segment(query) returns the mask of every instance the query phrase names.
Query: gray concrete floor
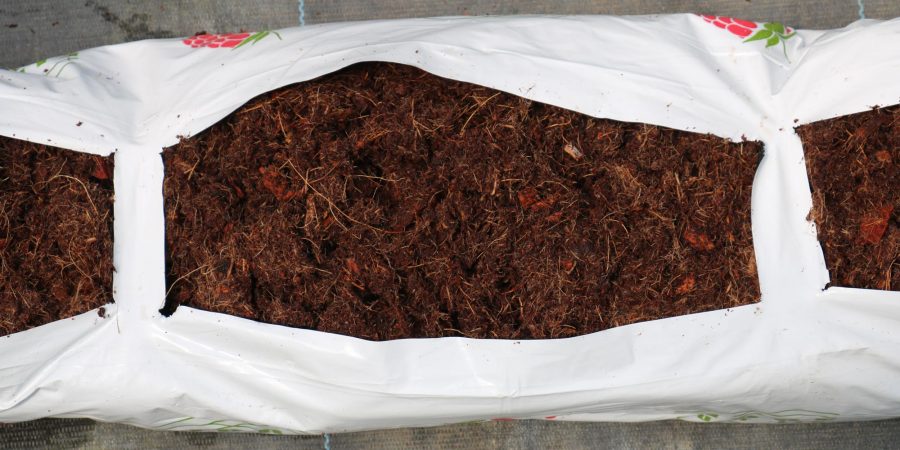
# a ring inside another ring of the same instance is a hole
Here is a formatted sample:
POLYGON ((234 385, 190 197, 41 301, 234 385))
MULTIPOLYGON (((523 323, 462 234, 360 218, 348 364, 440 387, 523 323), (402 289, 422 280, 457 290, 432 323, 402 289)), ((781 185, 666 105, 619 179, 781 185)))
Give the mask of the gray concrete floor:
MULTIPOLYGON (((731 0, 713 1, 691 0, 569 0, 550 2, 535 0, 461 0, 453 3, 445 0, 346 0, 338 2, 323 0, 152 0, 3 0, 0 4, 0 66, 14 68, 44 58, 92 47, 141 39, 186 36, 200 31, 215 32, 281 28, 305 24, 353 20, 451 15, 512 14, 651 14, 693 12, 734 16, 759 21, 776 20, 797 28, 839 28, 861 17, 886 19, 900 16, 900 0, 731 0)), ((636 424, 605 423, 491 422, 420 429, 403 429, 341 434, 327 437, 307 436, 280 437, 202 433, 153 432, 122 425, 98 423, 85 419, 50 419, 0 426, 0 449, 13 448, 295 448, 366 449, 461 448, 672 448, 677 449, 718 448, 900 448, 900 420, 858 423, 771 425, 699 424, 671 421, 636 424)))

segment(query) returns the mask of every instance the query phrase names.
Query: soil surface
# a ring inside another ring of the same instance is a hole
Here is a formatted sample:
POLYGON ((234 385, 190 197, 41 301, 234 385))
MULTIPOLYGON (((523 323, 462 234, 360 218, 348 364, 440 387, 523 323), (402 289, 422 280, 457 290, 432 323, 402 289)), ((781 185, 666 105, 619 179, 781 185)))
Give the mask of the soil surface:
POLYGON ((797 128, 804 147, 813 196, 813 209, 810 215, 815 221, 832 284, 837 286, 900 291, 900 105, 819 122, 797 128))
POLYGON ((412 337, 555 338, 579 335, 625 324, 753 303, 760 298, 750 228, 750 191, 762 146, 651 126, 601 120, 474 85, 443 79, 410 67, 379 63, 359 65, 258 97, 210 129, 163 152, 166 165, 165 195, 170 288, 165 314, 182 304, 266 322, 381 340, 412 337))
POLYGON ((112 174, 112 158, 106 158, 0 137, 0 335, 6 335, 82 313, 112 302, 112 207, 113 197, 112 174))

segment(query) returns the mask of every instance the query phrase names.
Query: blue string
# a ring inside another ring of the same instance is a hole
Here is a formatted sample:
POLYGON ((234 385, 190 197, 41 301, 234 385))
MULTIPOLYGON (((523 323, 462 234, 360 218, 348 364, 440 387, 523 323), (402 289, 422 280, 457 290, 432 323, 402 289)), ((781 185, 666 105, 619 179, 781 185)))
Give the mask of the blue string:
POLYGON ((860 20, 861 19, 865 19, 865 11, 864 0, 857 0, 857 2, 859 7, 858 12, 860 20))
MULTIPOLYGON (((324 436, 324 450, 331 450, 330 444, 331 445, 330 439, 330 435, 326 433, 326 434, 322 435, 324 436)), ((301 0, 301 4, 302 2, 302 0, 301 0)))
POLYGON ((299 0, 299 20, 300 26, 305 26, 305 0, 299 0))

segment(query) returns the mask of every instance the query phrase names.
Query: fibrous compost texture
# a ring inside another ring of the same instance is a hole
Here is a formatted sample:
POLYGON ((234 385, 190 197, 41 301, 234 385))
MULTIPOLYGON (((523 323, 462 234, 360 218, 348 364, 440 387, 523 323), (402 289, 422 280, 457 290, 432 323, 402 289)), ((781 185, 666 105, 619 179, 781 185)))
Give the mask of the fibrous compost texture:
POLYGON ((819 122, 798 128, 804 147, 813 196, 813 209, 810 216, 815 221, 832 283, 838 286, 900 291, 900 105, 819 122))
POLYGON ((643 125, 601 120, 475 85, 443 79, 403 65, 365 64, 260 96, 208 130, 164 151, 167 237, 170 285, 167 312, 182 304, 272 323, 382 340, 408 337, 549 338, 572 336, 636 322, 754 303, 759 295, 750 227, 750 189, 762 148, 757 143, 733 143, 720 138, 643 125))
POLYGON ((5 335, 89 311, 112 301, 112 158, 104 158, 0 137, 0 335, 5 335))

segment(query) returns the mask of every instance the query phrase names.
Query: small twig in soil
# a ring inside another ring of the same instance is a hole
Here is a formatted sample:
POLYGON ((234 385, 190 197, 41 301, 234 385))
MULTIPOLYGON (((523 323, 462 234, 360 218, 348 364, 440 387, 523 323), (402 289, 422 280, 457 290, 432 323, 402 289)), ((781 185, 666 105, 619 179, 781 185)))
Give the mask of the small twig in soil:
POLYGON ((82 181, 77 178, 67 175, 57 174, 47 180, 47 184, 48 183, 56 178, 64 178, 78 182, 84 190, 91 205, 95 212, 98 216, 100 215, 99 211, 94 203, 89 191, 86 185, 82 181))
POLYGON ((292 161, 288 158, 288 163, 292 169, 304 182, 307 187, 316 195, 326 201, 329 205, 329 211, 336 220, 339 225, 345 230, 349 230, 349 228, 339 221, 337 217, 334 213, 335 210, 348 220, 376 232, 391 234, 402 234, 402 232, 386 230, 375 227, 355 219, 347 214, 330 200, 329 198, 315 189, 309 181, 307 177, 300 173, 298 169, 294 165, 292 161))
POLYGON ((502 93, 503 92, 497 92, 497 93, 480 102, 476 100, 477 106, 474 111, 470 114, 465 122, 461 128, 459 135, 462 136, 466 128, 470 121, 478 111, 490 101, 502 93))
POLYGON ((171 292, 178 283, 193 274, 210 266, 208 265, 204 265, 198 267, 182 276, 175 280, 170 286, 166 293, 165 297, 168 298, 171 292))

